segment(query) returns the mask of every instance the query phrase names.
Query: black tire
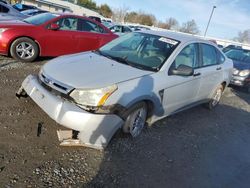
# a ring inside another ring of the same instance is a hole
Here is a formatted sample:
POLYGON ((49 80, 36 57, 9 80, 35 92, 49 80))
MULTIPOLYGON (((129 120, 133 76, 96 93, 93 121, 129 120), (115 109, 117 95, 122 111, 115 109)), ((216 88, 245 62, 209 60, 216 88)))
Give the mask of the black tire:
POLYGON ((219 103, 224 89, 222 85, 220 85, 215 91, 212 96, 212 98, 209 102, 205 104, 206 107, 211 110, 215 108, 219 103))
POLYGON ((35 60, 38 57, 39 53, 39 48, 37 44, 31 39, 26 37, 23 37, 16 39, 12 44, 10 48, 10 53, 13 58, 19 61, 24 62, 31 62, 35 60))
POLYGON ((132 107, 126 112, 126 118, 123 126, 122 129, 124 133, 130 133, 132 137, 137 137, 141 132, 146 122, 148 109, 147 110, 147 106, 145 102, 141 102, 136 104, 132 107))

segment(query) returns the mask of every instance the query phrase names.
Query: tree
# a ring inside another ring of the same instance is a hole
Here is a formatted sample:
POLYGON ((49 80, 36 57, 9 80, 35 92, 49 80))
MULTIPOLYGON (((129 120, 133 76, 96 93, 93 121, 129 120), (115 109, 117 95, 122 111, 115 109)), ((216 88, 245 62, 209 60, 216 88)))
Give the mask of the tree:
POLYGON ((164 29, 168 29, 168 27, 167 23, 159 21, 157 24, 157 27, 164 29))
POLYGON ((151 14, 147 14, 143 12, 139 11, 141 12, 131 12, 126 14, 125 19, 126 22, 136 23, 144 25, 153 26, 156 21, 156 20, 155 16, 151 14))
POLYGON ((179 31, 186 33, 194 34, 198 34, 200 32, 196 23, 194 20, 190 20, 192 21, 188 21, 182 24, 182 26, 179 31))
POLYGON ((101 15, 105 17, 110 18, 112 17, 112 11, 110 7, 106 4, 101 4, 103 5, 99 5, 101 6, 97 8, 100 9, 98 11, 101 15))
POLYGON ((112 19, 117 22, 121 22, 124 23, 125 19, 126 16, 129 9, 129 7, 128 7, 124 5, 125 6, 115 9, 113 9, 112 12, 113 12, 112 19))
POLYGON ((242 43, 249 43, 250 45, 250 29, 248 30, 246 30, 242 32, 241 31, 238 33, 238 37, 235 38, 234 40, 235 40, 242 43))
POLYGON ((128 22, 134 23, 138 23, 138 13, 133 11, 128 13, 127 13, 125 17, 125 21, 128 22))
POLYGON ((154 24, 156 20, 155 16, 150 14, 143 14, 139 17, 141 17, 140 20, 140 22, 139 23, 143 25, 146 25, 150 26, 154 25, 154 24))
POLYGON ((167 28, 165 28, 170 30, 173 29, 178 29, 179 25, 178 21, 176 19, 172 17, 171 17, 167 19, 166 22, 167 28))
POLYGON ((78 0, 78 3, 77 4, 86 8, 93 10, 97 10, 97 7, 95 2, 91 0, 78 0))

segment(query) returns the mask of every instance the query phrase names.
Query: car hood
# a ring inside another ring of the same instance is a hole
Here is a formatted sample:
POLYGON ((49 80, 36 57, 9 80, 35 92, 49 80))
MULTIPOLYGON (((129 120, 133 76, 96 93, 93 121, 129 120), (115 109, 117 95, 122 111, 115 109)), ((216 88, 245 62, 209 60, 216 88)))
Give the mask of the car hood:
POLYGON ((234 68, 238 69, 239 70, 246 70, 246 69, 250 70, 250 63, 247 63, 239 61, 233 60, 234 68))
POLYGON ((43 66, 42 71, 43 72, 50 77, 60 82, 72 87, 77 88, 89 89, 94 88, 100 88, 122 82, 140 77, 151 74, 154 72, 139 69, 126 65, 117 62, 100 55, 90 52, 86 52, 84 53, 76 54, 72 55, 62 56, 51 61, 43 66))
POLYGON ((26 23, 20 20, 24 18, 9 16, 0 16, 0 26, 8 27, 17 26, 26 26, 31 24, 26 23))

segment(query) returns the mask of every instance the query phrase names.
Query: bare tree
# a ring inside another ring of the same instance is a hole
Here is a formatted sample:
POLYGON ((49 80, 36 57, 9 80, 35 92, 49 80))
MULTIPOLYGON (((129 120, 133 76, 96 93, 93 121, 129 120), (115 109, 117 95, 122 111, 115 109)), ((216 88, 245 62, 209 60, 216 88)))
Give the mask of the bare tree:
POLYGON ((242 43, 246 43, 250 44, 250 29, 248 30, 246 30, 242 32, 241 31, 238 33, 238 37, 234 38, 234 40, 235 40, 242 43))
POLYGON ((113 12, 112 19, 117 22, 121 22, 124 23, 125 19, 126 16, 129 9, 129 7, 128 7, 124 5, 125 6, 115 9, 113 9, 112 12, 113 12))
POLYGON ((166 22, 167 28, 165 28, 170 30, 173 29, 178 29, 179 25, 178 21, 176 19, 172 17, 171 17, 167 19, 166 22))
POLYGON ((168 29, 168 27, 167 23, 159 21, 157 24, 157 27, 165 29, 168 29))
POLYGON ((190 20, 192 21, 188 21, 184 23, 183 24, 179 31, 186 33, 194 34, 198 34, 200 32, 196 23, 195 20, 190 20))

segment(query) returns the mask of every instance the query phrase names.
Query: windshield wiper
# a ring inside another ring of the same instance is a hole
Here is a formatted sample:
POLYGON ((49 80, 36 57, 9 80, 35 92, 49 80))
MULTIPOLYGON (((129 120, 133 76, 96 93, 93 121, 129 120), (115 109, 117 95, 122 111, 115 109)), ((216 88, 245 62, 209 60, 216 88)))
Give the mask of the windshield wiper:
POLYGON ((123 57, 111 56, 112 59, 124 64, 131 65, 131 64, 127 59, 127 57, 121 58, 123 57))
POLYGON ((97 50, 93 50, 92 52, 100 55, 106 57, 110 59, 113 59, 113 56, 108 55, 108 54, 103 52, 98 49, 97 50))
POLYGON ((126 59, 126 57, 124 58, 113 56, 99 50, 93 50, 95 51, 91 51, 93 52, 108 58, 119 62, 125 64, 129 64, 126 59))
POLYGON ((153 71, 155 72, 158 71, 158 68, 154 67, 150 67, 136 63, 132 62, 127 60, 127 57, 122 58, 120 57, 112 57, 113 59, 124 64, 140 69, 144 70, 153 71))

